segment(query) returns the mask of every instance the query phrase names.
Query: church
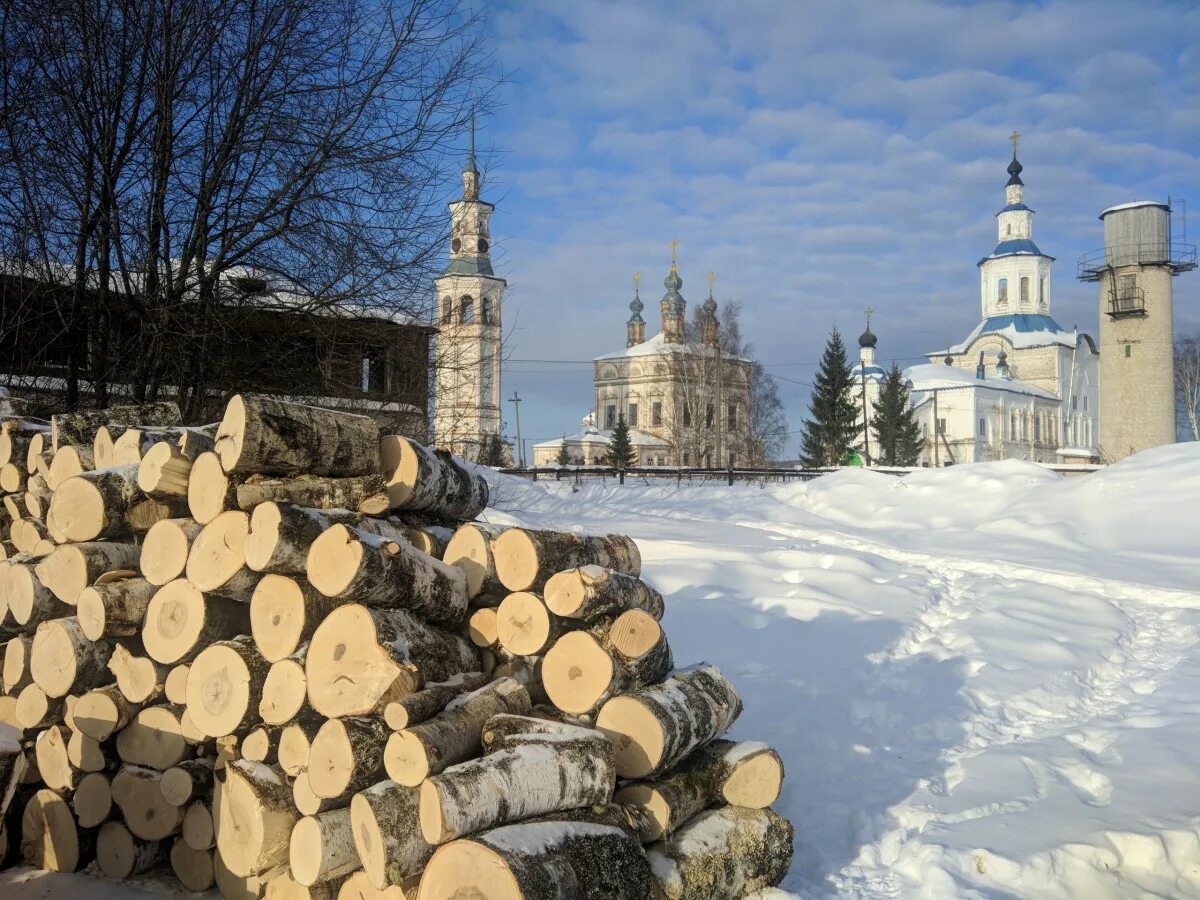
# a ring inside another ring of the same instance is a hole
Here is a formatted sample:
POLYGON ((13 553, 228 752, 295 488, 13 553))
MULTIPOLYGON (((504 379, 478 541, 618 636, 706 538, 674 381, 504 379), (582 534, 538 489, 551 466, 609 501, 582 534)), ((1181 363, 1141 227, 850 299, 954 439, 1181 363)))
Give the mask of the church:
MULTIPOLYGON (((1098 462, 1099 353, 1091 336, 1063 328, 1051 315, 1051 277, 1054 258, 1044 253, 1032 239, 1034 210, 1026 205, 1015 132, 1003 206, 996 214, 998 244, 979 263, 981 321, 960 343, 925 354, 931 361, 905 370, 913 405, 927 437, 920 464, 933 466, 1005 459, 1020 459, 1045 463, 1098 462)), ((872 333, 869 325, 859 340, 860 360, 853 372, 861 409, 869 422, 885 371, 875 361, 878 338, 872 333)), ((876 436, 868 434, 867 453, 876 436)))
POLYGON ((637 466, 677 465, 722 468, 746 464, 752 452, 749 442, 749 416, 750 362, 722 349, 712 272, 709 276, 709 290, 693 328, 689 328, 676 255, 676 244, 673 240, 671 267, 664 281, 665 292, 660 302, 660 331, 648 339, 639 287, 640 276, 635 275, 635 295, 629 306, 631 314, 626 323, 626 347, 594 358, 594 406, 584 421, 584 432, 534 445, 534 464, 543 465, 557 461, 564 440, 571 463, 601 464, 608 452, 613 430, 622 417, 628 426, 637 466))

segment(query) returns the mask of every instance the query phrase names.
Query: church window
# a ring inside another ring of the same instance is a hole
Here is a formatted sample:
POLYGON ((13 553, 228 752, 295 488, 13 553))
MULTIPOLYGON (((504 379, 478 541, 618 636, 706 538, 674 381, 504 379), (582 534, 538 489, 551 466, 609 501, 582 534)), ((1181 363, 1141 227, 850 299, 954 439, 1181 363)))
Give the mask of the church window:
POLYGON ((713 405, 711 403, 706 406, 706 417, 705 419, 706 427, 710 429, 714 426, 715 412, 713 405))
POLYGON ((1040 290, 1039 299, 1040 305, 1044 308, 1048 306, 1048 276, 1042 276, 1040 280, 1040 290))
POLYGON ((690 454, 688 451, 684 451, 683 456, 683 465, 686 466, 690 465, 690 454))
POLYGON ((481 323, 487 325, 492 324, 492 299, 489 297, 482 297, 481 314, 481 323))
POLYGON ((489 249, 489 245, 487 240, 481 237, 478 241, 478 252, 483 253, 487 253, 489 249))
POLYGON ((705 456, 705 468, 712 468, 712 455, 711 451, 706 451, 705 456))
POLYGON ((1041 441, 1041 415, 1035 415, 1033 422, 1033 438, 1035 442, 1041 441))
POLYGON ((737 407, 736 403, 729 403, 727 409, 727 427, 734 430, 737 426, 737 407))
POLYGON ((1028 306, 1030 302, 1030 280, 1027 276, 1020 279, 1020 302, 1023 307, 1028 306))
POLYGON ((628 411, 627 422, 630 427, 636 427, 638 424, 638 403, 630 403, 628 406, 628 411))
POLYGON ((998 280, 997 291, 997 300, 998 304, 1007 304, 1008 300, 1008 291, 1007 293, 1008 281, 1005 277, 998 280))
POLYGON ((616 405, 609 405, 606 407, 605 422, 606 429, 611 429, 615 427, 617 415, 617 409, 616 405))
POLYGON ((452 241, 452 252, 458 253, 461 249, 461 240, 458 238, 454 238, 452 241))
POLYGON ((1017 428, 1017 415, 1015 411, 1012 411, 1010 415, 1009 438, 1015 440, 1017 437, 1018 426, 1017 428))
POLYGON ((451 323, 452 311, 452 300, 450 296, 445 296, 442 298, 441 317, 441 323, 451 323))
POLYGON ((1131 358, 1131 345, 1127 343, 1124 348, 1124 354, 1126 358, 1131 358))
POLYGON ((1083 398, 1083 407, 1084 411, 1088 411, 1088 398, 1086 394, 1083 398))
POLYGON ((985 438, 986 438, 986 419, 982 417, 978 419, 979 436, 985 438))
POLYGON ((1071 408, 1072 412, 1077 411, 1077 406, 1078 396, 1073 395, 1071 399, 1071 408))
POLYGON ((1012 232, 1012 226, 1010 222, 1006 226, 1006 235, 1011 236, 1012 232))
POLYGON ((938 434, 944 435, 946 432, 946 418, 938 418, 937 423, 937 430, 938 434))
POLYGON ((658 401, 652 402, 651 419, 651 424, 654 426, 662 426, 662 403, 658 401))
POLYGON ((472 323, 474 320, 474 305, 473 298, 469 295, 463 297, 460 301, 459 321, 464 324, 472 323))
POLYGON ((683 413, 682 418, 684 427, 691 427, 691 412, 690 407, 685 403, 682 411, 683 413))

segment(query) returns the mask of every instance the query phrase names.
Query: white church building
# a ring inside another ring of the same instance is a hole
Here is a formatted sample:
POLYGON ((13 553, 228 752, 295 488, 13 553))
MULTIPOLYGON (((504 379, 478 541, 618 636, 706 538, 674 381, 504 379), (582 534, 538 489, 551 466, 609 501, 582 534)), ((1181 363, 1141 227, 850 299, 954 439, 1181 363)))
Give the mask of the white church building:
MULTIPOLYGON (((932 362, 908 368, 904 373, 927 440, 920 464, 931 466, 1015 458, 1045 463, 1098 462, 1099 355, 1091 336, 1061 327, 1051 314, 1051 277, 1054 258, 1042 252, 1032 239, 1033 211, 1025 202, 1015 135, 1004 206, 996 213, 998 244, 979 261, 981 321, 959 344, 926 354, 932 362)), ((877 339, 869 327, 860 338, 860 362, 854 371, 855 383, 865 383, 865 403, 870 416, 885 372, 875 361, 877 339)))

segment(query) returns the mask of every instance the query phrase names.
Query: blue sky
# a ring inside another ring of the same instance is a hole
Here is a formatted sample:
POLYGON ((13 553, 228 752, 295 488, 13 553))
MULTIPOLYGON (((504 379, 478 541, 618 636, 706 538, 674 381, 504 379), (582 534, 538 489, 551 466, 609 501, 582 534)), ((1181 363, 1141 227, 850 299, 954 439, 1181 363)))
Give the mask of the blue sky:
MULTIPOLYGON (((679 240, 679 265, 689 306, 706 297, 705 272, 716 272, 716 297, 745 304, 743 332, 780 383, 792 432, 801 428, 815 363, 834 324, 852 339, 862 330, 864 307, 874 307, 880 359, 910 365, 922 354, 963 338, 979 320, 977 260, 995 246, 994 214, 1002 205, 1011 130, 1019 130, 1027 201, 1037 212, 1033 237, 1055 258, 1051 312, 1062 325, 1096 333, 1097 287, 1074 280, 1076 257, 1102 245, 1100 210, 1133 199, 1183 197, 1191 204, 1190 240, 1200 237, 1200 5, 1154 2, 935 3, 931 2, 570 2, 489 4, 489 30, 506 79, 495 115, 481 125, 480 144, 488 148, 485 197, 497 205, 492 229, 498 272, 507 278, 505 396, 520 391, 522 432, 531 443, 576 431, 591 402, 591 357, 623 347, 634 270, 641 272, 649 335, 656 331, 671 238, 679 240)), ((1176 280, 1176 333, 1200 331, 1200 271, 1176 280)))

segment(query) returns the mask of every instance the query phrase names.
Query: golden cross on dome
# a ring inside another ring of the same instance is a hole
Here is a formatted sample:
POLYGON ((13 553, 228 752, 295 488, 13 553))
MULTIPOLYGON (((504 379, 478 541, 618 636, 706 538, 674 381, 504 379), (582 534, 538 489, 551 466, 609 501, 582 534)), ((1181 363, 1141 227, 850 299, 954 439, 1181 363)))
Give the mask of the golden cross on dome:
POLYGON ((634 272, 633 277, 635 288, 635 294, 637 293, 639 288, 639 284, 641 276, 639 272, 634 272))
POLYGON ((673 268, 676 264, 676 254, 678 243, 677 239, 673 239, 670 243, 671 251, 671 260, 673 268))
POLYGON ((708 281, 709 293, 711 296, 713 288, 713 284, 715 280, 715 273, 710 271, 706 276, 708 281))
POLYGON ((1021 136, 1015 129, 1009 137, 1009 138, 1012 143, 1013 147, 1013 152, 1014 158, 1017 154, 1018 142, 1021 136))
POLYGON ((865 310, 865 314, 868 328, 869 328, 870 322, 871 317, 875 311, 870 307, 865 310))

